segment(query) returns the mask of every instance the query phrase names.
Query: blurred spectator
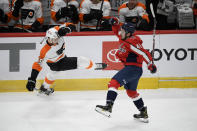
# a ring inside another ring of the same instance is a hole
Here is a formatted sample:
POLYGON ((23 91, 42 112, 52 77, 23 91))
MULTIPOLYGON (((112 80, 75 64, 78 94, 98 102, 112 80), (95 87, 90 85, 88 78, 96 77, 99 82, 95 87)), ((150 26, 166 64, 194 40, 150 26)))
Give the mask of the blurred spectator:
POLYGON ((82 0, 81 4, 80 5, 80 11, 79 18, 81 23, 80 28, 81 26, 81 31, 90 31, 103 30, 101 31, 111 30, 111 25, 109 23, 110 14, 111 10, 111 6, 108 0, 82 0))
POLYGON ((11 6, 9 0, 1 0, 0 3, 0 32, 9 32, 8 23, 9 22, 11 17, 9 16, 11 15, 10 6, 11 6))
POLYGON ((12 11, 12 15, 13 19, 17 22, 14 27, 16 28, 14 29, 18 29, 17 32, 19 31, 19 32, 23 31, 28 32, 34 31, 33 32, 41 31, 41 25, 42 25, 44 21, 42 9, 42 5, 40 1, 38 0, 14 0, 13 3, 12 7, 13 7, 12 11))
POLYGON ((192 8, 194 13, 194 17, 196 29, 197 29, 197 0, 193 0, 192 4, 192 8))
POLYGON ((136 25, 136 29, 141 30, 150 30, 149 21, 150 21, 148 15, 146 11, 146 6, 142 3, 141 3, 136 0, 129 0, 129 1, 124 3, 119 7, 118 12, 119 13, 119 17, 121 24, 125 23, 126 22, 130 22, 136 25))
POLYGON ((66 22, 71 22, 77 24, 79 19, 78 15, 78 11, 79 3, 75 0, 52 0, 51 3, 51 23, 49 24, 54 25, 62 24, 66 22))
MULTIPOLYGON (((164 30, 171 29, 175 29, 176 27, 176 22, 174 26, 172 23, 171 27, 169 23, 168 24, 168 19, 171 14, 172 16, 174 11, 175 12, 174 8, 175 2, 175 0, 159 0, 157 3, 157 11, 156 15, 157 21, 157 29, 164 30)), ((176 19, 176 15, 172 17, 174 17, 174 19, 176 19)))

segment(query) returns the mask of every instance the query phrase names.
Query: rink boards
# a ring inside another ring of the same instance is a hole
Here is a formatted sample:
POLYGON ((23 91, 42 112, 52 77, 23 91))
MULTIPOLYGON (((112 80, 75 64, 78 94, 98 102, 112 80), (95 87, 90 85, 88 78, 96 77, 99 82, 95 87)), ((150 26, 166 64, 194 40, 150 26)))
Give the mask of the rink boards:
MULTIPOLYGON (((155 63, 158 68, 158 72, 153 75, 148 71, 145 62, 143 65, 143 75, 139 83, 139 89, 145 89, 170 88, 197 88, 197 72, 196 68, 197 60, 197 46, 196 42, 197 36, 197 31, 157 31, 155 49, 155 63)), ((57 80, 55 82, 55 89, 60 91, 69 90, 106 90, 108 82, 115 73, 123 67, 114 55, 114 54, 118 48, 118 40, 116 36, 114 36, 112 32, 87 32, 85 33, 71 33, 68 37, 64 37, 66 46, 66 56, 83 56, 88 57, 95 62, 104 62, 109 64, 108 68, 102 71, 90 70, 84 70, 80 69, 69 71, 60 72, 57 76, 57 80)), ((39 54, 40 49, 43 45, 40 44, 45 34, 41 33, 25 34, 26 33, 14 34, 10 34, 0 34, 0 59, 1 63, 0 74, 0 92, 5 92, 26 91, 25 87, 27 79, 30 75, 33 62, 36 61, 39 54)), ((151 32, 136 32, 142 39, 144 48, 150 51, 152 50, 153 37, 151 32)), ((42 81, 48 70, 48 68, 45 64, 44 67, 38 78, 38 86, 42 81)))

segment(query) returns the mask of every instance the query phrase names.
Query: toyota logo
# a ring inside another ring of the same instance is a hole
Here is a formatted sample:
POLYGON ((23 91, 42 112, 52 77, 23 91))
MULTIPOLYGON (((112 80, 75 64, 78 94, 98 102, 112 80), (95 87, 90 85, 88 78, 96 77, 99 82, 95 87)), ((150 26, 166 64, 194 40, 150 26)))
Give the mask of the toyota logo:
POLYGON ((107 54, 107 59, 111 62, 117 63, 121 61, 115 56, 117 55, 115 55, 118 50, 119 49, 114 49, 110 50, 107 54))

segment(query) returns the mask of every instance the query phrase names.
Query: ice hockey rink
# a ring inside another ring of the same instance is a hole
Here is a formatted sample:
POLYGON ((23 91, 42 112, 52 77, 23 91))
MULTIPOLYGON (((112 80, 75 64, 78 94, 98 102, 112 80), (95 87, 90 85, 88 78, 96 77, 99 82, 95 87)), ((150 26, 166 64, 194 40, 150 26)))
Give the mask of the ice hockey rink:
POLYGON ((190 88, 188 89, 182 89, 142 89, 138 91, 144 99, 145 104, 148 106, 148 110, 150 123, 142 123, 133 119, 132 115, 138 112, 134 106, 132 100, 128 98, 124 90, 120 90, 113 108, 112 117, 108 118, 98 113, 94 109, 97 104, 105 104, 106 91, 74 91, 56 92, 50 96, 45 96, 39 95, 35 92, 11 93, 0 93, 0 131, 196 131, 197 127, 197 89, 190 88))

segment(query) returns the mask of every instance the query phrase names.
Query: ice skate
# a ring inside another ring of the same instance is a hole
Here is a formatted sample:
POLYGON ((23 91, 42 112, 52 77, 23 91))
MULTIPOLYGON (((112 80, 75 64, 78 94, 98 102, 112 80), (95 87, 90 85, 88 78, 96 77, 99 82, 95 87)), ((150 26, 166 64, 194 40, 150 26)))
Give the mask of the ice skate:
POLYGON ((44 85, 42 84, 39 90, 39 93, 42 94, 49 95, 53 93, 54 91, 54 89, 52 88, 47 88, 49 89, 44 88, 44 85))
POLYGON ((107 66, 107 64, 105 63, 95 63, 96 65, 95 70, 101 70, 106 68, 107 66))
POLYGON ((104 105, 106 106, 100 105, 96 105, 96 106, 95 110, 99 113, 105 116, 110 117, 112 116, 110 115, 112 112, 112 108, 113 104, 109 103, 109 104, 104 105))
POLYGON ((139 114, 134 114, 133 116, 135 120, 138 120, 142 122, 147 123, 149 122, 148 117, 147 111, 147 107, 143 107, 143 109, 141 110, 139 114))

